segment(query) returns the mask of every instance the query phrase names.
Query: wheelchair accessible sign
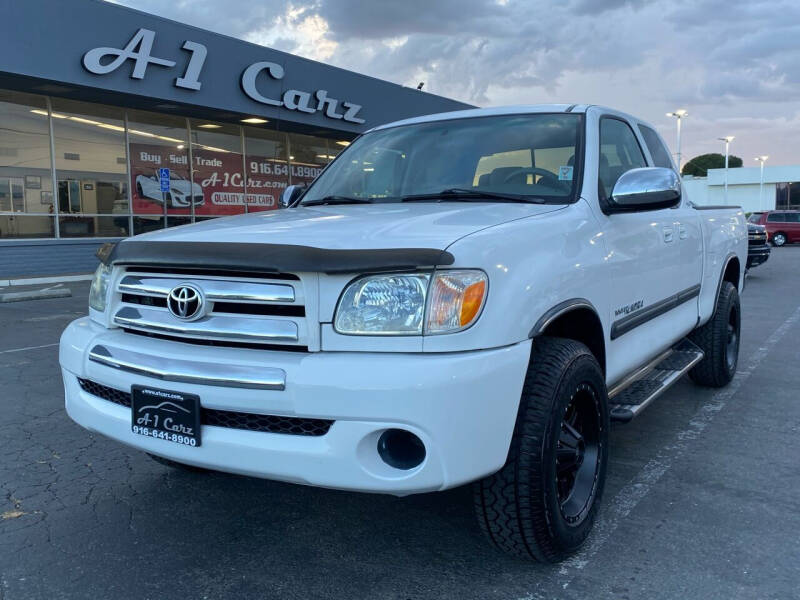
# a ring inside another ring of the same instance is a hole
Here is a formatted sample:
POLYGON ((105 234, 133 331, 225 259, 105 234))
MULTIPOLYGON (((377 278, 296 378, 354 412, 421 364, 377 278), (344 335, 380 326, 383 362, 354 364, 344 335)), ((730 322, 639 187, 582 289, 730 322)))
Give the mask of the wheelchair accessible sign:
POLYGON ((160 191, 163 193, 170 192, 170 168, 159 168, 160 191))

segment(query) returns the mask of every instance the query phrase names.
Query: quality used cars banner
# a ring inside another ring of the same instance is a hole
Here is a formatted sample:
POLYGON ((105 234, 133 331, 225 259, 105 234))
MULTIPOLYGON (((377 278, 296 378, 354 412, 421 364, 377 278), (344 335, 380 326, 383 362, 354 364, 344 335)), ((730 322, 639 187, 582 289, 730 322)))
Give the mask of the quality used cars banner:
POLYGON ((168 214, 190 214, 193 203, 196 215, 217 216, 242 213, 246 202, 249 212, 276 209, 280 193, 288 184, 288 166, 286 162, 259 156, 248 156, 245 164, 240 153, 219 151, 202 148, 193 149, 193 182, 190 178, 189 159, 187 151, 171 146, 131 143, 130 154, 133 197, 133 210, 135 214, 162 214, 165 202, 168 214), (158 171, 163 168, 169 168, 169 182, 163 186, 158 171), (246 198, 245 193, 243 170, 245 166, 248 172, 246 198))

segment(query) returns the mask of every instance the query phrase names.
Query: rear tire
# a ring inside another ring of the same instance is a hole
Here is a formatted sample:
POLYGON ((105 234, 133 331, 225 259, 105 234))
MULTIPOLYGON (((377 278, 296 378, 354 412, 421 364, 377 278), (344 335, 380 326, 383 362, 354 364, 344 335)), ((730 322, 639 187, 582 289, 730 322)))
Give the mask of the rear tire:
POLYGON ((206 473, 209 471, 203 468, 178 462, 162 457, 153 454, 147 453, 150 458, 156 462, 174 469, 194 473, 206 473))
POLYGON ((561 561, 579 549, 592 529, 603 491, 607 466, 609 418, 606 387, 601 367, 585 345, 568 339, 541 337, 535 340, 520 402, 518 414, 506 464, 500 471, 473 484, 474 507, 481 529, 495 547, 519 557, 551 563, 561 561))
POLYGON ((741 313, 740 301, 737 289, 731 282, 724 281, 720 290, 715 312, 708 322, 691 333, 688 338, 703 351, 705 356, 689 373, 690 378, 699 385, 710 387, 723 387, 733 379, 737 368, 740 339, 741 313))
POLYGON ((784 246, 787 242, 787 237, 783 232, 780 232, 773 234, 772 239, 773 246, 778 247, 784 246))

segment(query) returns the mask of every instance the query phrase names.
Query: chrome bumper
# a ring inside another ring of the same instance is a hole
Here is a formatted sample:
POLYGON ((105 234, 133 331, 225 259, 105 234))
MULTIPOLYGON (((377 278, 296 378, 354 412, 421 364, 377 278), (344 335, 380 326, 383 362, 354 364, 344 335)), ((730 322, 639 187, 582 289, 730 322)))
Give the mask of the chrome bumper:
POLYGON ((92 347, 88 355, 88 360, 110 367, 167 381, 227 387, 269 390, 285 390, 286 375, 284 370, 272 367, 265 367, 259 370, 258 377, 254 377, 251 368, 205 362, 189 361, 152 356, 118 348, 97 344, 92 347))

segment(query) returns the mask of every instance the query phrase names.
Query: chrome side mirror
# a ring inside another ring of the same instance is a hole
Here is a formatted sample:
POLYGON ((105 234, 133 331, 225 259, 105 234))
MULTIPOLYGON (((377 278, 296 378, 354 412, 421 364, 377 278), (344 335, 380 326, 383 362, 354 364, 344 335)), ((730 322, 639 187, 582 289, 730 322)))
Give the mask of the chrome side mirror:
POLYGON ((302 194, 306 190, 306 185, 290 185, 285 188, 282 193, 280 199, 280 208, 286 208, 292 205, 302 194))
POLYGON ((674 170, 666 168, 649 167, 629 170, 621 175, 614 186, 607 208, 609 212, 620 212, 638 210, 651 210, 675 207, 681 200, 681 183, 678 175, 674 170))

